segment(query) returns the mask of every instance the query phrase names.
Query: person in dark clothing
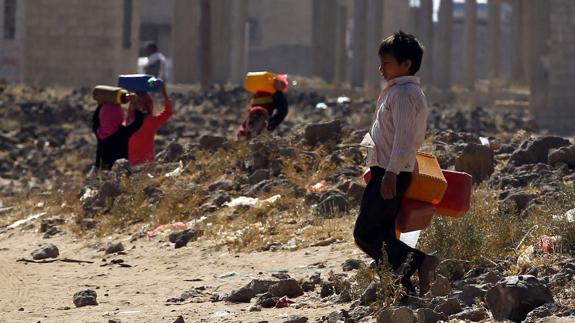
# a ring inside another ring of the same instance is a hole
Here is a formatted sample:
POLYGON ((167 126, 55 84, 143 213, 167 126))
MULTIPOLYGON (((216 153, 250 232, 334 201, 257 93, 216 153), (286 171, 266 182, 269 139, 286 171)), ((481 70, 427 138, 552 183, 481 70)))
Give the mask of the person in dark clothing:
MULTIPOLYGON (((92 129, 97 139, 97 144, 96 157, 94 166, 96 170, 102 169, 105 170, 110 170, 117 159, 128 159, 128 145, 130 137, 139 130, 143 123, 145 115, 137 109, 134 113, 134 119, 132 123, 126 126, 122 126, 123 116, 123 112, 120 104, 112 104, 106 103, 98 106, 92 118, 92 129)), ((138 100, 133 95, 130 100, 138 100)))
POLYGON ((251 139, 261 134, 266 129, 270 132, 275 130, 284 120, 288 113, 288 102, 282 90, 287 85, 283 81, 278 79, 273 83, 276 90, 273 94, 265 92, 258 92, 253 95, 252 99, 246 120, 241 125, 237 135, 240 138, 251 139))

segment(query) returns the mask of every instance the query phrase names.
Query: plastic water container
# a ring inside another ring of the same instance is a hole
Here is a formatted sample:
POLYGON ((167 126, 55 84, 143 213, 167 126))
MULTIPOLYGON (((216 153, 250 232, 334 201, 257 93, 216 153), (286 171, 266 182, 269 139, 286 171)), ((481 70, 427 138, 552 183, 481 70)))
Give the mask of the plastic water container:
POLYGON ((411 182, 405 195, 406 198, 418 201, 430 203, 436 205, 442 200, 448 185, 443 173, 435 156, 431 154, 422 152, 418 152, 416 157, 417 161, 412 177, 411 182))
MULTIPOLYGON (((423 230, 429 226, 436 211, 436 206, 430 203, 418 201, 406 198, 404 198, 401 203, 400 212, 396 220, 396 237, 399 239, 401 233, 423 230)), ((369 168, 364 171, 363 176, 364 181, 367 185, 373 177, 369 168)))
POLYGON ((448 170, 443 170, 443 174, 448 184, 447 189, 441 201, 437 206, 436 214, 458 218, 464 216, 469 210, 471 201, 473 178, 470 174, 448 170))
POLYGON ((95 101, 96 101, 100 104, 110 103, 111 104, 120 104, 128 102, 128 97, 129 93, 124 89, 118 87, 103 85, 99 85, 94 88, 92 94, 95 101))
POLYGON ((262 72, 247 72, 244 83, 244 88, 249 92, 253 93, 260 92, 275 93, 276 91, 274 86, 274 82, 277 77, 277 75, 273 73, 264 71, 262 72))
POLYGON ((400 212, 396 220, 396 229, 402 233, 422 230, 428 227, 431 223, 434 214, 437 207, 430 203, 422 202, 409 199, 403 199, 401 206, 400 212))
POLYGON ((156 92, 161 90, 164 83, 164 81, 151 75, 145 74, 130 74, 126 75, 119 75, 118 80, 118 86, 127 90, 131 92, 156 92))

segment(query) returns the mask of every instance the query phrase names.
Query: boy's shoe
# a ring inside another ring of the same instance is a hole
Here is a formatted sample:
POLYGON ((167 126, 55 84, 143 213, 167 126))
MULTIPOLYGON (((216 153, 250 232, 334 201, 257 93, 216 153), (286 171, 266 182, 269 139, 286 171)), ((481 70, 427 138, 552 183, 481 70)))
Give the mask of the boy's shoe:
POLYGON ((419 294, 421 298, 429 291, 431 283, 435 278, 436 270, 440 263, 440 259, 436 256, 426 255, 418 271, 419 281, 419 294))

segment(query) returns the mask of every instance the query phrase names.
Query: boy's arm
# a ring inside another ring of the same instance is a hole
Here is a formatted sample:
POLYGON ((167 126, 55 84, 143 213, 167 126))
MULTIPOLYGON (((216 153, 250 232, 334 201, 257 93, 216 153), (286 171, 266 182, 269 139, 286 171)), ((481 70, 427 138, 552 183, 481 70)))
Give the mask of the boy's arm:
POLYGON ((284 93, 278 90, 273 96, 273 102, 277 109, 273 116, 270 119, 268 126, 268 131, 272 131, 284 120, 288 113, 288 103, 284 93))

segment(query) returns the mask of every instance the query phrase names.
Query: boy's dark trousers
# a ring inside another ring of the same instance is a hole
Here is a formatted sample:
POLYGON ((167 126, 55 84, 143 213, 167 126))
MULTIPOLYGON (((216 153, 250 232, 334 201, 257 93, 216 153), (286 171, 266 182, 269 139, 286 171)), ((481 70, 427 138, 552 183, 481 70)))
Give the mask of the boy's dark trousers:
POLYGON ((360 213, 356 221, 354 232, 355 241, 359 248, 375 260, 379 264, 383 257, 382 248, 385 244, 385 250, 393 270, 397 271, 406 260, 408 254, 412 254, 411 262, 407 264, 408 266, 404 272, 401 282, 408 290, 415 291, 410 279, 411 275, 420 267, 425 255, 423 252, 410 247, 396 238, 396 219, 399 213, 402 201, 409 185, 411 178, 411 173, 405 172, 400 173, 397 177, 396 190, 395 198, 386 200, 381 197, 380 190, 383 177, 385 173, 385 169, 377 167, 371 167, 371 171, 372 177, 364 192, 360 208, 360 213))

